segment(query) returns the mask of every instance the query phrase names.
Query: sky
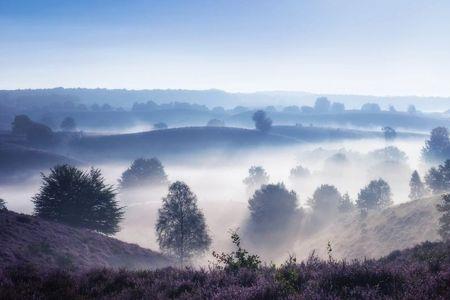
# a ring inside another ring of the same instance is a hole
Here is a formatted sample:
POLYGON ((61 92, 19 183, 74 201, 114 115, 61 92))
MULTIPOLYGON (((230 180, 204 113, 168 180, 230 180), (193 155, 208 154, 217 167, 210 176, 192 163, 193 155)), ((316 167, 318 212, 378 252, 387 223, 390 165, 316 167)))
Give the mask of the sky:
POLYGON ((149 89, 155 88, 204 89, 215 88, 239 92, 282 90, 343 94, 444 96, 450 96, 450 1, 428 0, 328 0, 303 1, 299 0, 210 1, 134 0, 130 1, 102 0, 0 0, 0 89, 66 87, 149 89))

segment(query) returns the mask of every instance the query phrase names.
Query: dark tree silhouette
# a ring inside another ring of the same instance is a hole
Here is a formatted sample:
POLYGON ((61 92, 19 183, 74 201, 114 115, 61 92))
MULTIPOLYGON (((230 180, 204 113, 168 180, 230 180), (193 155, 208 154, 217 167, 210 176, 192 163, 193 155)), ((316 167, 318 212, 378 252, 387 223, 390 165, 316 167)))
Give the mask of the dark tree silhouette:
POLYGON ((430 139, 425 142, 425 146, 422 149, 422 156, 425 160, 430 162, 441 161, 445 160, 450 158, 450 141, 448 131, 445 127, 437 127, 432 130, 430 135, 430 139))
POLYGON ((6 205, 6 201, 0 198, 0 211, 6 211, 7 209, 6 205))
POLYGON ((84 172, 72 166, 66 165, 59 165, 50 170, 49 176, 42 174, 43 183, 38 194, 34 196, 32 200, 35 206, 34 211, 36 215, 42 218, 67 224, 72 226, 84 228, 97 231, 106 234, 115 234, 119 229, 118 225, 122 218, 123 214, 123 208, 119 207, 115 198, 116 194, 113 187, 104 183, 100 170, 92 168, 89 172, 84 172))
POLYGON ((167 176, 165 172, 164 168, 161 162, 156 158, 147 159, 143 158, 139 158, 134 160, 131 165, 127 170, 122 173, 121 179, 119 179, 119 183, 122 188, 128 188, 145 185, 150 185, 155 186, 160 185, 164 185, 168 184, 167 176))
POLYGON ((450 191, 450 160, 446 160, 443 165, 439 165, 437 169, 433 167, 429 170, 428 174, 425 177, 425 181, 427 185, 433 194, 441 194, 439 193, 450 191))
POLYGON ((362 105, 361 110, 361 111, 365 112, 376 113, 381 112, 381 110, 380 106, 376 103, 366 103, 362 105))
POLYGON ((156 224, 157 240, 162 251, 176 257, 181 267, 196 254, 200 254, 208 249, 211 243, 211 239, 208 234, 204 216, 202 212, 197 206, 197 199, 188 186, 184 182, 177 181, 170 186, 168 195, 163 200, 163 204, 158 212, 159 216, 156 224))
POLYGON ((329 112, 330 108, 330 101, 325 97, 320 97, 316 99, 314 106, 314 111, 318 113, 324 113, 329 112))
POLYGON ((50 145, 53 141, 53 133, 51 129, 47 126, 43 124, 32 121, 28 116, 24 115, 17 115, 12 123, 12 130, 13 134, 19 135, 23 135, 26 137, 27 141, 34 145, 45 146, 50 145))
POLYGON ((338 207, 339 212, 343 213, 347 212, 352 211, 355 207, 354 203, 352 202, 348 193, 345 193, 342 197, 339 202, 338 207))
POLYGON ((221 120, 217 119, 212 119, 208 121, 207 126, 210 127, 223 127, 225 126, 225 122, 221 120))
POLYGON ((334 113, 341 113, 345 112, 345 105, 342 103, 337 102, 333 102, 331 106, 330 111, 334 113))
POLYGON ((163 122, 160 122, 153 124, 153 128, 159 130, 163 129, 167 129, 168 127, 169 126, 165 123, 163 122))
POLYGON ((409 197, 412 200, 416 200, 421 198, 424 197, 425 193, 426 193, 424 185, 417 171, 415 170, 412 174, 409 184, 410 188, 410 192, 409 197))
POLYGON ((437 205, 437 210, 442 213, 442 215, 439 220, 440 225, 439 232, 439 233, 444 241, 449 241, 450 239, 450 194, 446 194, 442 196, 442 200, 440 204, 437 205))
POLYGON ((274 184, 263 185, 260 189, 256 190, 252 197, 249 200, 248 206, 250 211, 250 218, 254 230, 262 233, 270 231, 276 231, 280 229, 284 229, 291 224, 294 218, 298 216, 298 202, 296 194, 294 191, 288 191, 282 183, 274 184))
POLYGON ((252 166, 249 170, 249 176, 244 179, 243 181, 247 186, 247 188, 251 191, 258 188, 262 185, 267 184, 269 180, 269 177, 266 172, 264 168, 260 166, 252 166))
POLYGON ((407 109, 407 112, 411 114, 413 114, 417 112, 416 107, 413 105, 409 105, 407 109))
POLYGON ((382 131, 386 140, 391 140, 395 139, 397 135, 396 130, 391 127, 387 126, 382 128, 382 131))
POLYGON ((363 209, 379 209, 384 208, 392 204, 390 187, 387 182, 380 178, 380 179, 376 180, 372 180, 367 186, 362 189, 358 195, 357 204, 358 208, 363 209))
POLYGON ((68 117, 64 118, 60 125, 60 128, 64 131, 74 131, 76 128, 76 124, 75 120, 71 117, 68 117))
POLYGON ((326 184, 324 184, 317 188, 314 193, 312 198, 308 202, 312 209, 314 213, 325 216, 329 216, 336 213, 339 205, 342 199, 341 195, 335 186, 326 184))
POLYGON ((260 131, 264 133, 268 132, 271 129, 272 125, 272 120, 266 115, 265 111, 261 110, 259 110, 254 113, 252 118, 255 124, 255 128, 260 131))

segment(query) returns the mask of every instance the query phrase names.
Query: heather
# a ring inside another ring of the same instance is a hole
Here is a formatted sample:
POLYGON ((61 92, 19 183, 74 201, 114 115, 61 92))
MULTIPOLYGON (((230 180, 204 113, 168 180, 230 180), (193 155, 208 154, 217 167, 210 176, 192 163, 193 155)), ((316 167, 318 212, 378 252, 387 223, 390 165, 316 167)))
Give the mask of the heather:
POLYGON ((213 265, 206 269, 197 269, 189 268, 179 269, 171 267, 157 270, 135 271, 97 269, 79 273, 72 273, 61 270, 51 270, 47 271, 29 266, 15 266, 3 269, 0 274, 0 298, 7 299, 31 298, 36 299, 169 299, 302 299, 448 299, 450 295, 450 244, 442 242, 426 242, 413 248, 401 251, 396 251, 385 257, 377 260, 366 260, 346 262, 334 260, 331 253, 328 260, 321 260, 312 254, 307 261, 298 263, 292 257, 280 266, 266 265, 255 268, 243 266, 236 268, 229 268, 213 265))

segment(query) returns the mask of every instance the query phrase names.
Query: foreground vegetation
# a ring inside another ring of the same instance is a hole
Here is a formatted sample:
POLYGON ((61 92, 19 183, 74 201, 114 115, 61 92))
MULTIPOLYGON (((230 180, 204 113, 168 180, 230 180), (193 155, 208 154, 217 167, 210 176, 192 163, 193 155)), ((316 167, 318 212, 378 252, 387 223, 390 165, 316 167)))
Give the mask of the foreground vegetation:
MULTIPOLYGON (((333 260, 331 251, 329 261, 320 260, 313 255, 305 262, 298 263, 292 258, 279 267, 271 266, 259 266, 249 255, 244 253, 244 259, 231 261, 233 268, 216 266, 201 270, 168 268, 152 271, 133 271, 102 269, 93 270, 83 273, 72 273, 62 270, 39 270, 29 266, 11 267, 0 272, 0 299, 41 299, 46 298, 113 299, 171 299, 175 298, 196 299, 262 299, 297 298, 317 299, 352 298, 377 299, 381 298, 404 299, 448 299, 450 295, 450 243, 435 243, 427 242, 408 250, 394 252, 387 257, 377 260, 355 261, 349 262, 333 260)), ((236 252, 237 256, 243 257, 241 252, 236 252)))

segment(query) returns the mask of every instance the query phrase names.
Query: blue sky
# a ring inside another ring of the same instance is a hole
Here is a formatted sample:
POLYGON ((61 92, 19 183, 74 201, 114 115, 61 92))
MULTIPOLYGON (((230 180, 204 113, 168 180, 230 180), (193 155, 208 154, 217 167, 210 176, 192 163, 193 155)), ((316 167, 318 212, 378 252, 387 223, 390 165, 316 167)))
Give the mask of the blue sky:
POLYGON ((291 1, 217 1, 150 1, 80 0, 74 1, 52 0, 0 0, 0 89, 61 87, 145 88, 176 88, 199 89, 217 88, 233 91, 298 90, 326 93, 389 95, 429 95, 450 96, 450 1, 379 0, 291 1))

